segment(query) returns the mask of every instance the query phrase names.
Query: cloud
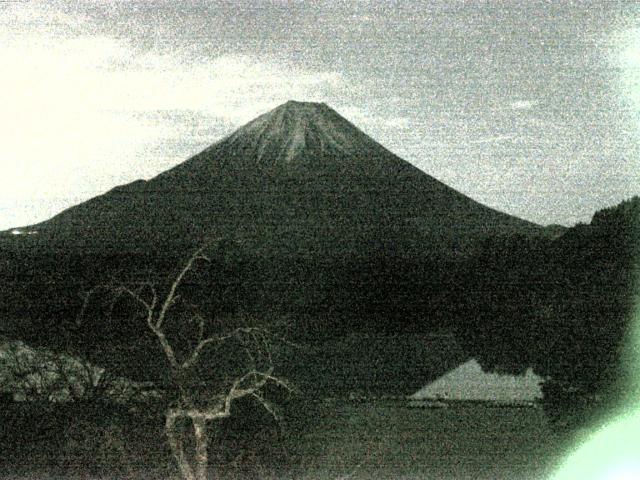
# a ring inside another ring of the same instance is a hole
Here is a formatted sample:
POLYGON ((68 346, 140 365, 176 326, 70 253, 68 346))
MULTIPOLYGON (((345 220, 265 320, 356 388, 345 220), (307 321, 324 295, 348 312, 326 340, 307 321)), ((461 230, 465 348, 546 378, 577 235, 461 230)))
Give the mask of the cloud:
POLYGON ((470 141, 470 143, 475 144, 495 143, 508 142, 515 140, 516 137, 512 135, 499 135, 470 141))
MULTIPOLYGON (((340 74, 329 71, 311 71, 285 65, 272 58, 243 55, 224 55, 213 58, 189 59, 174 55, 142 50, 125 39, 93 34, 90 26, 41 4, 32 7, 0 9, 0 64, 9 66, 0 77, 0 130, 5 136, 0 146, 0 161, 3 171, 0 181, 0 211, 11 208, 6 199, 29 201, 45 198, 90 198, 118 184, 152 176, 194 153, 193 132, 211 133, 209 140, 200 136, 199 141, 210 143, 240 124, 289 99, 324 100, 345 88, 347 82, 340 74)), ((31 214, 18 224, 44 219, 44 209, 41 216, 31 214)), ((0 217, 0 228, 7 228, 17 223, 6 224, 0 217)))
POLYGON ((640 28, 632 28, 621 31, 611 37, 611 42, 612 46, 609 56, 609 60, 619 80, 616 85, 620 90, 621 95, 629 104, 636 114, 640 112, 640 90, 638 86, 640 83, 640 28))
POLYGON ((134 59, 122 70, 113 73, 110 77, 113 87, 113 97, 109 99, 109 104, 136 111, 147 110, 186 110, 201 111, 234 121, 245 121, 269 108, 292 98, 322 101, 331 91, 340 89, 345 82, 340 74, 333 72, 307 71, 286 66, 270 59, 258 59, 244 55, 224 55, 195 64, 185 64, 175 58, 165 55, 148 54, 143 57, 134 59))
POLYGON ((516 100, 518 101, 511 102, 510 105, 511 109, 516 110, 529 110, 539 104, 539 102, 535 100, 516 100))
POLYGON ((410 127, 411 121, 406 117, 391 117, 389 118, 383 118, 382 123, 386 126, 392 128, 405 129, 410 127))
POLYGON ((341 115, 353 122, 358 126, 365 129, 370 128, 378 129, 383 128, 383 129, 400 130, 409 128, 411 125, 411 120, 406 116, 383 115, 372 112, 367 109, 357 106, 350 105, 344 106, 336 105, 336 108, 341 115))
POLYGON ((23 33, 34 31, 51 35, 63 35, 78 34, 88 27, 88 17, 75 10, 74 16, 66 13, 60 7, 60 3, 55 0, 45 2, 26 2, 18 1, 0 2, 0 25, 3 32, 9 32, 16 37, 23 33))

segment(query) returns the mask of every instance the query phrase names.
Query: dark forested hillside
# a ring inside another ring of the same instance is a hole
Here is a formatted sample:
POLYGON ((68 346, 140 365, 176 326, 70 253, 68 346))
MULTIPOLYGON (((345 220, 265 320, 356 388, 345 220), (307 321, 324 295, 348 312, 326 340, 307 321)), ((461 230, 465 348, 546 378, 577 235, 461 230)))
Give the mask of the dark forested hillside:
POLYGON ((552 413, 562 416, 569 413, 580 417, 581 408, 616 400, 624 395, 624 368, 622 351, 630 329, 634 303, 638 298, 637 282, 640 262, 640 199, 636 197, 617 206, 597 212, 590 224, 575 226, 556 239, 530 239, 512 236, 501 242, 489 242, 486 249, 469 268, 470 282, 458 293, 461 300, 458 331, 465 347, 489 370, 519 372, 530 367, 546 379, 544 390, 546 403, 552 413))

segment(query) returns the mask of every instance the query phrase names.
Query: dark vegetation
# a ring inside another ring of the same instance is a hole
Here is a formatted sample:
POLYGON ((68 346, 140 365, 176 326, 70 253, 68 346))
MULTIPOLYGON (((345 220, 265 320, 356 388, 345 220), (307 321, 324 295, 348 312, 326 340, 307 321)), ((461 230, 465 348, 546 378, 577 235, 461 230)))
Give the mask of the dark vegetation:
MULTIPOLYGON (((470 258, 437 264, 382 257, 331 265, 314 262, 271 262, 267 259, 251 259, 232 242, 218 244, 210 260, 184 284, 187 301, 197 301, 202 312, 219 318, 240 312, 270 312, 271 318, 289 318, 287 337, 304 348, 281 353, 279 369, 309 396, 344 395, 356 389, 376 393, 410 393, 440 373, 434 364, 448 360, 452 365, 441 365, 445 370, 470 355, 478 359, 486 370, 519 373, 530 367, 544 378, 544 406, 549 418, 559 425, 576 425, 624 394, 622 352, 632 310, 634 279, 638 272, 638 225, 640 202, 637 198, 596 214, 590 225, 578 225, 557 238, 506 236, 484 242, 470 258), (427 334, 453 331, 463 348, 435 343, 427 334)), ((69 253, 25 259, 23 251, 20 270, 6 261, 3 274, 7 288, 3 298, 4 318, 20 319, 12 333, 9 323, 4 331, 34 344, 58 342, 57 347, 78 354, 135 378, 144 365, 144 379, 160 379, 163 368, 154 369, 147 356, 157 346, 144 333, 126 301, 107 313, 105 305, 94 305, 88 314, 95 320, 86 332, 74 324, 87 286, 109 278, 164 278, 173 268, 171 257, 152 254, 92 256, 91 260, 69 253), (114 356, 113 345, 124 346, 114 356), (33 302, 34 295, 47 301, 33 302)), ((150 417, 141 423, 125 419, 139 414, 101 406, 105 414, 94 418, 81 412, 97 406, 79 403, 35 408, 43 417, 33 416, 32 404, 10 404, 4 412, 16 422, 34 422, 2 430, 12 450, 30 457, 35 447, 55 469, 72 468, 61 438, 71 438, 64 429, 75 423, 89 428, 91 437, 126 435, 112 442, 120 463, 148 457, 150 464, 172 465, 161 431, 160 416, 145 408, 150 417), (153 442, 143 442, 128 435, 154 437, 153 442), (144 445, 150 451, 134 452, 135 445, 144 445), (87 420, 70 422, 70 417, 87 420)), ((268 443, 252 444, 246 422, 261 422, 270 445, 283 455, 278 442, 278 425, 247 403, 242 406, 247 412, 213 431, 239 437, 219 439, 226 447, 211 455, 240 469, 237 459, 241 443, 254 463, 266 462, 256 453, 268 443)), ((83 444, 88 469, 101 469, 94 463, 116 461, 93 450, 105 449, 103 440, 83 444)), ((270 450, 265 457, 283 459, 270 450)))
MULTIPOLYGON (((513 235, 486 240, 473 256, 464 261, 452 260, 439 262, 382 256, 335 264, 316 261, 255 259, 231 242, 221 243, 209 263, 185 284, 186 294, 205 314, 218 317, 243 311, 293 318, 289 333, 293 341, 310 346, 296 358, 321 360, 323 353, 313 349, 359 333, 367 335, 424 334, 436 331, 454 331, 468 354, 477 358, 486 369, 518 373, 530 367, 548 380, 544 383, 545 402, 551 415, 561 418, 620 388, 620 355, 634 298, 633 279, 637 274, 639 199, 597 213, 590 225, 578 225, 557 239, 513 235)), ((98 305, 91 314, 96 319, 85 332, 74 325, 83 301, 82 292, 105 279, 165 278, 175 265, 175 258, 155 252, 100 255, 96 253, 22 251, 5 244, 3 257, 3 319, 16 319, 3 325, 5 333, 37 345, 42 343, 89 357, 95 364, 118 368, 118 372, 135 378, 143 364, 149 376, 148 349, 157 348, 143 333, 127 302, 115 307, 110 318, 98 305), (130 346, 123 355, 110 355, 113 345, 130 346)), ((331 378, 323 378, 323 366, 311 371, 292 362, 291 369, 302 384, 312 376, 309 388, 331 389, 331 378)), ((408 366, 420 365, 419 358, 397 358, 397 353, 377 359, 401 377, 408 366)), ((415 382, 424 382, 429 369, 413 368, 415 382)), ((381 389, 402 389, 403 385, 382 383, 381 389)), ((405 378, 405 389, 420 386, 405 378)), ((358 350, 352 344, 341 351, 358 350)))
MULTIPOLYGON (((252 418, 246 415, 256 411, 249 405, 213 431, 210 455, 215 479, 230 480, 334 479, 347 477, 360 479, 389 478, 400 475, 409 477, 466 480, 506 478, 513 479, 546 478, 545 474, 555 463, 566 439, 550 430, 539 409, 499 409, 476 405, 462 405, 443 410, 407 409, 397 402, 374 401, 365 403, 344 401, 315 402, 287 404, 287 417, 279 426, 267 417, 252 418)), ((159 413, 148 406, 138 412, 101 404, 65 405, 11 403, 3 406, 1 419, 7 427, 0 432, 1 449, 0 470, 11 474, 9 478, 142 480, 147 479, 178 480, 178 474, 163 436, 159 413)))
POLYGON ((623 352, 632 324, 634 303, 638 301, 638 277, 640 261, 640 198, 636 197, 617 206, 598 212, 589 225, 577 225, 555 240, 541 239, 511 238, 489 244, 468 271, 470 282, 459 293, 461 316, 457 330, 464 347, 487 369, 515 373, 530 367, 547 381, 543 384, 544 404, 549 415, 561 424, 575 425, 625 399, 626 375, 623 352), (476 315, 463 315, 474 310, 476 315))
MULTIPOLYGON (((13 478, 106 478, 113 479, 180 478, 164 434, 163 406, 154 403, 130 404, 125 406, 102 401, 57 403, 45 402, 15 402, 4 398, 0 415, 3 427, 0 431, 0 447, 3 453, 0 459, 0 470, 10 472, 13 478)), ((291 466, 287 459, 287 446, 283 439, 283 428, 248 402, 236 406, 236 415, 219 423, 211 433, 210 464, 217 478, 270 478, 260 472, 275 475, 284 466, 291 466)), ((189 438, 190 426, 185 423, 180 426, 186 443, 189 438)))

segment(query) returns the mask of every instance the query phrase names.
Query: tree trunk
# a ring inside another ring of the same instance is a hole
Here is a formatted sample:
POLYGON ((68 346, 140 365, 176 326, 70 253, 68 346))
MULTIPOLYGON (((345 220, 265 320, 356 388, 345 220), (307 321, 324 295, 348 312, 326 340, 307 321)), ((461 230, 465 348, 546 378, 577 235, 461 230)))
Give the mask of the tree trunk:
POLYGON ((207 480, 208 464, 208 440, 206 426, 206 420, 201 417, 193 417, 192 420, 194 429, 195 443, 195 454, 194 459, 196 480, 207 480))
POLYGON ((208 446, 207 421, 204 415, 198 415, 191 412, 187 412, 177 409, 173 409, 167 412, 166 418, 165 431, 173 455, 177 462, 181 476, 185 480, 207 480, 208 476, 208 446), (176 421, 180 418, 189 418, 193 424, 194 446, 193 462, 191 462, 185 452, 183 443, 180 437, 180 433, 176 426, 176 421))
POLYGON ((176 429, 176 421, 179 416, 177 412, 170 410, 166 416, 165 432, 172 452, 177 462, 181 474, 184 480, 197 480, 197 479, 185 454, 183 445, 179 433, 176 429))

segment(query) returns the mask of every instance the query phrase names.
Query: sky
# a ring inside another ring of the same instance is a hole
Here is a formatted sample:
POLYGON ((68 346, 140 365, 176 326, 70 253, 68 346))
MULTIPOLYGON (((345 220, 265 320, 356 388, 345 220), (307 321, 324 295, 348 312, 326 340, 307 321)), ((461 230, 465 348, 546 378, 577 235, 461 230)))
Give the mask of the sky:
POLYGON ((640 193, 640 6, 636 2, 516 1, 343 1, 321 2, 283 1, 63 1, 0 0, 0 230, 42 221, 68 207, 138 178, 149 178, 189 158, 254 117, 290 99, 327 103, 387 148, 439 180, 489 206, 540 224, 588 222, 595 211, 640 193))

